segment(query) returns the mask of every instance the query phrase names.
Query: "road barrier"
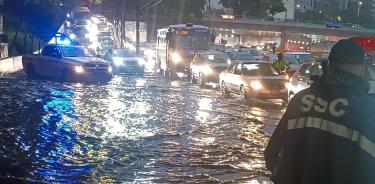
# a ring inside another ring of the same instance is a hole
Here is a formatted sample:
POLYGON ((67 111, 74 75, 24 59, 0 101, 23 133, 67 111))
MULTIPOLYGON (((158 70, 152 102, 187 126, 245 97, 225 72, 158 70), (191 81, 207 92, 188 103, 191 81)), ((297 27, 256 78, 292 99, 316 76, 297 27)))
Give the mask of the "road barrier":
POLYGON ((13 73, 23 69, 22 62, 22 56, 17 56, 19 57, 5 58, 0 60, 0 77, 4 75, 4 74, 13 73))

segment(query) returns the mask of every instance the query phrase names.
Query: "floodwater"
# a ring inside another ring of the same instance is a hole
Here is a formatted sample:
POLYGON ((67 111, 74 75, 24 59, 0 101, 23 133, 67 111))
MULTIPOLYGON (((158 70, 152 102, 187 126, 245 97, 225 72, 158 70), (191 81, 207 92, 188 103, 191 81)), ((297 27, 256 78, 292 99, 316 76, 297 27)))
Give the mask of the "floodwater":
POLYGON ((270 135, 285 109, 273 101, 250 102, 246 104, 236 97, 223 98, 218 90, 200 88, 184 81, 171 81, 158 76, 148 75, 144 77, 130 76, 117 76, 108 84, 63 84, 51 81, 29 80, 20 72, 0 79, 0 146, 0 183, 8 182, 15 183, 182 183, 269 183, 269 173, 265 168, 263 152, 270 135))

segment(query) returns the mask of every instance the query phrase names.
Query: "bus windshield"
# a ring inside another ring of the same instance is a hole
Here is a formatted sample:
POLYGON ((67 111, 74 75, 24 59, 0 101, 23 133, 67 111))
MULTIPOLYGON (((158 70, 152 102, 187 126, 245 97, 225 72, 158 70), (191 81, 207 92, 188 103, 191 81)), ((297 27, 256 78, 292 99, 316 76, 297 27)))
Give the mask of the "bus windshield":
POLYGON ((191 31, 190 34, 186 35, 174 35, 170 40, 170 46, 174 48, 185 49, 205 50, 208 49, 209 45, 209 36, 208 32, 195 32, 191 31))

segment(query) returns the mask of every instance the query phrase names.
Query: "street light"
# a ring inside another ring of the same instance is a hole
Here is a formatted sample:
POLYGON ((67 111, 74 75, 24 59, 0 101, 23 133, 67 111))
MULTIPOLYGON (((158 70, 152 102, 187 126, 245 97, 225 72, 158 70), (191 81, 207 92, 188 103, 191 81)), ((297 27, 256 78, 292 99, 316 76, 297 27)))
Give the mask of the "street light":
POLYGON ((357 14, 358 12, 357 17, 357 24, 361 23, 359 22, 360 20, 360 9, 363 4, 363 2, 362 1, 358 1, 358 7, 357 14))
POLYGON ((338 16, 337 19, 338 22, 341 22, 342 19, 341 16, 338 16))

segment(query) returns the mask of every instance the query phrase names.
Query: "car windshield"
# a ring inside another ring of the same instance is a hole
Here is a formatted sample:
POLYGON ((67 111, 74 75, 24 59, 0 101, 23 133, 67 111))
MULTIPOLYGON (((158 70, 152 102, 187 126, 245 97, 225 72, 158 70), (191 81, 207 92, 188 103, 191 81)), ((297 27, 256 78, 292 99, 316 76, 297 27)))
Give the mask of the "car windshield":
POLYGON ((212 62, 215 63, 227 63, 228 58, 226 54, 222 53, 211 53, 213 54, 208 54, 204 55, 206 61, 212 62))
POLYGON ((137 57, 137 56, 136 52, 128 49, 117 49, 113 50, 113 56, 120 57, 137 57))
POLYGON ((78 25, 88 25, 88 21, 84 20, 79 20, 75 23, 78 25))
POLYGON ((228 54, 231 59, 234 60, 255 60, 255 58, 253 54, 249 52, 229 52, 228 54))
POLYGON ((65 46, 61 48, 65 57, 92 57, 96 55, 93 52, 86 48, 81 47, 65 46))
POLYGON ((299 54, 301 55, 297 55, 297 59, 301 62, 300 63, 310 62, 314 60, 313 56, 310 54, 299 54))
POLYGON ((97 35, 99 36, 112 36, 112 33, 110 32, 102 32, 97 35))
POLYGON ((254 56, 262 56, 262 55, 258 50, 254 49, 239 49, 243 52, 245 52, 249 53, 254 56))
POLYGON ((293 55, 298 61, 300 63, 312 62, 314 59, 312 55, 310 54, 285 54, 288 55, 293 55))
POLYGON ((72 30, 72 33, 78 36, 84 36, 89 32, 84 28, 76 28, 72 30))
POLYGON ((300 64, 300 63, 297 58, 296 55, 291 55, 285 54, 284 56, 284 60, 290 64, 298 64, 296 65, 300 64))
POLYGON ((276 71, 271 64, 267 63, 246 63, 241 67, 243 67, 242 72, 243 70, 243 75, 250 76, 271 76, 279 75, 276 71))

